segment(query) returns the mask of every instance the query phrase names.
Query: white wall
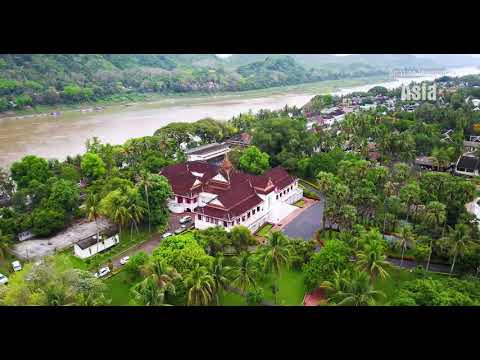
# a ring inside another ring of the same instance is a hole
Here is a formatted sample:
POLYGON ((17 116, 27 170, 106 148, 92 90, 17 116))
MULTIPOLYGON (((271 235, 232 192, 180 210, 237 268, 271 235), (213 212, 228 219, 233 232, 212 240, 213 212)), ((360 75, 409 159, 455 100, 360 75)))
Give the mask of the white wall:
POLYGON ((98 244, 95 244, 85 249, 81 249, 76 243, 74 246, 74 252, 77 257, 84 259, 92 256, 119 243, 119 235, 117 234, 103 241, 99 241, 98 244))

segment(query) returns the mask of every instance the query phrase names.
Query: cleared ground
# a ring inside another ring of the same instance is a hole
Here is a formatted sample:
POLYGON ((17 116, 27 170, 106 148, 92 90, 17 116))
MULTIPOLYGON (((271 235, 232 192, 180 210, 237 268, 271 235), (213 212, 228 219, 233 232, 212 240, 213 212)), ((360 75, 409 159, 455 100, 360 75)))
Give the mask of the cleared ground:
MULTIPOLYGON (((16 256, 22 259, 38 259, 48 255, 53 255, 55 251, 59 251, 73 245, 75 243, 80 240, 95 234, 97 230, 95 222, 84 222, 75 224, 58 234, 50 238, 40 239, 36 238, 21 242, 18 243, 13 246, 12 251, 16 256)), ((110 225, 107 219, 97 219, 99 229, 107 227, 110 225)))

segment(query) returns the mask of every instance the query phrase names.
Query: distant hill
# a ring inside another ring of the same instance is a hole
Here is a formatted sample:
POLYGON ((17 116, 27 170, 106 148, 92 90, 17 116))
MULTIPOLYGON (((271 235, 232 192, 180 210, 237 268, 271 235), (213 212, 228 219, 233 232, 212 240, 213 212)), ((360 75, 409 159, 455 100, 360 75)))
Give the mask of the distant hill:
POLYGON ((317 55, 303 54, 286 55, 278 54, 253 54, 233 55, 224 59, 211 54, 58 54, 51 55, 30 54, 1 54, 0 59, 0 112, 32 106, 93 101, 101 99, 110 100, 130 100, 139 94, 152 93, 170 94, 174 93, 197 92, 239 91, 325 80, 384 75, 392 68, 410 66, 434 66, 436 61, 427 57, 416 57, 412 55, 353 55, 340 57, 326 54, 317 55))
POLYGON ((433 61, 446 67, 453 67, 474 66, 480 66, 480 57, 474 57, 470 55, 462 54, 418 54, 417 57, 424 59, 429 59, 433 61))
MULTIPOLYGON (((301 65, 307 68, 312 68, 321 70, 340 71, 360 69, 372 69, 388 71, 395 68, 414 67, 441 67, 442 65, 429 58, 421 58, 413 55, 405 54, 364 54, 341 56, 337 56, 329 54, 288 54, 301 65)), ((267 57, 281 56, 283 55, 270 55, 266 54, 246 55, 233 55, 226 60, 231 64, 244 65, 253 62, 263 60, 267 57)))

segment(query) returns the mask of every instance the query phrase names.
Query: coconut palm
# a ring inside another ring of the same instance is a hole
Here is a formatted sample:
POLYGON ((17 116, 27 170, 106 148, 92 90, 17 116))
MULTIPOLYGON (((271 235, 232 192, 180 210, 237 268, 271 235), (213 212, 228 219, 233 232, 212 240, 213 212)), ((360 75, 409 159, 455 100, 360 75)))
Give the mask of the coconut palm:
MULTIPOLYGON (((446 221, 446 206, 438 201, 433 201, 428 203, 424 214, 424 220, 428 225, 433 226, 435 230, 443 223, 442 233, 442 237, 444 236, 444 232, 446 221)), ((428 271, 431 259, 431 255, 433 250, 433 236, 430 241, 430 251, 427 262, 426 269, 428 271)))
POLYGON ((256 287, 258 275, 258 270, 257 265, 254 260, 251 254, 247 252, 242 252, 236 259, 236 263, 232 270, 232 285, 233 285, 239 288, 243 291, 251 287, 256 287))
POLYGON ((152 186, 152 182, 148 172, 144 171, 142 171, 140 175, 140 185, 144 190, 146 196, 146 200, 148 212, 148 224, 149 234, 151 231, 151 214, 149 196, 149 190, 152 186))
POLYGON ((415 234, 413 233, 412 228, 411 226, 407 224, 401 228, 400 233, 399 243, 398 243, 402 250, 400 267, 401 266, 403 265, 405 251, 409 245, 414 245, 416 240, 415 234))
POLYGON ((173 266, 168 265, 166 261, 162 258, 157 256, 152 256, 146 264, 141 268, 141 272, 147 277, 150 277, 157 285, 159 287, 172 294, 175 294, 175 288, 174 281, 182 278, 180 274, 179 274, 173 266))
POLYGON ((396 184, 391 181, 387 181, 384 186, 384 203, 383 201, 384 209, 384 217, 383 232, 385 232, 386 224, 387 206, 387 200, 388 198, 396 193, 397 189, 396 184))
POLYGON ((210 271, 213 277, 215 285, 215 296, 217 304, 219 304, 220 295, 230 282, 230 277, 232 269, 230 266, 225 266, 223 263, 224 258, 221 254, 216 257, 212 263, 210 271))
POLYGON ((385 297, 385 295, 382 291, 375 290, 369 280, 368 274, 363 271, 353 271, 345 270, 341 272, 335 271, 333 281, 324 281, 320 286, 325 289, 329 295, 329 303, 339 306, 366 306, 375 305, 380 297, 385 297))
POLYGON ((132 232, 133 234, 133 227, 135 227, 138 233, 138 226, 141 222, 144 216, 147 211, 145 207, 145 203, 141 197, 137 189, 129 189, 126 194, 127 200, 127 205, 126 205, 128 213, 128 218, 130 223, 131 229, 131 237, 133 237, 132 232))
POLYGON ((100 202, 99 195, 95 193, 91 192, 88 195, 86 202, 86 209, 88 220, 90 221, 94 220, 95 222, 97 238, 97 253, 98 251, 98 247, 100 239, 99 229, 97 220, 100 215, 100 202))
POLYGON ((198 264, 197 264, 195 268, 189 273, 185 277, 184 281, 187 289, 188 299, 188 305, 203 305, 205 306, 210 304, 215 294, 215 282, 214 278, 207 268, 198 264))
POLYGON ((8 251, 9 251, 9 243, 8 238, 7 236, 2 234, 2 230, 0 228, 0 260, 4 260, 8 251))
POLYGON ((165 297, 165 289, 158 286, 156 282, 150 277, 148 277, 136 285, 131 289, 132 299, 136 305, 151 306, 168 305, 164 303, 165 297))
POLYGON ((367 271, 370 275, 372 283, 374 283, 377 277, 385 278, 389 276, 387 269, 391 266, 388 262, 385 253, 385 248, 380 234, 376 230, 371 230, 370 232, 361 235, 363 245, 363 249, 357 253, 356 257, 357 257, 356 265, 359 269, 367 271))
MULTIPOLYGON (((334 175, 330 173, 324 172, 320 172, 317 176, 317 182, 319 190, 321 191, 324 196, 325 205, 324 208, 325 210, 327 207, 327 199, 332 191, 337 181, 334 175)), ((324 228, 325 226, 326 214, 324 210, 323 215, 323 217, 322 222, 324 228)))
POLYGON ((279 231, 275 231, 270 234, 268 238, 268 243, 262 248, 261 255, 261 262, 265 273, 273 272, 275 276, 274 287, 275 288, 274 297, 275 305, 277 302, 278 281, 283 267, 288 267, 290 262, 290 255, 289 242, 285 235, 279 231))
POLYGON ((454 229, 450 228, 450 230, 445 239, 450 249, 450 255, 453 255, 453 259, 450 271, 450 275, 452 274, 455 266, 456 260, 458 255, 462 256, 474 247, 479 245, 471 239, 469 227, 465 224, 457 224, 454 229))

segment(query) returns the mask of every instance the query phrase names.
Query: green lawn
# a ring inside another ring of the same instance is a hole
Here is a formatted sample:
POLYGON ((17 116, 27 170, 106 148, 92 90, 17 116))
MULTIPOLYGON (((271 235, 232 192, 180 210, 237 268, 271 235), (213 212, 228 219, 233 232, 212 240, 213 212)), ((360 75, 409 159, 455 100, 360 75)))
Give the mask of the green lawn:
POLYGON ((113 276, 105 280, 108 290, 106 296, 112 299, 111 305, 116 306, 125 306, 129 305, 130 295, 130 288, 136 283, 129 276, 126 271, 121 271, 113 276))
MULTIPOLYGON (((278 305, 302 305, 305 292, 304 287, 304 276, 302 272, 289 269, 290 270, 283 270, 278 283, 279 290, 277 297, 278 305)), ((271 287, 274 281, 274 275, 270 275, 259 285, 263 287, 265 295, 265 300, 274 302, 274 298, 271 287)))
POLYGON ((223 292, 222 296, 220 298, 220 302, 221 306, 248 306, 244 297, 238 294, 231 292, 223 292))
POLYGON ((260 228, 256 234, 257 236, 266 237, 269 235, 271 228, 272 230, 273 225, 267 223, 260 228))
MULTIPOLYGON (((299 271, 289 270, 284 270, 281 275, 278 285, 279 287, 279 291, 277 295, 278 305, 302 305, 304 294, 303 274, 299 271)), ((235 293, 225 292, 219 301, 222 306, 246 306, 246 300, 241 296, 235 293)), ((273 275, 270 275, 258 285, 263 288, 265 296, 265 300, 274 303, 274 298, 271 287, 273 283, 274 279, 273 275)))
POLYGON ((304 199, 302 199, 293 204, 295 206, 302 208, 304 207, 305 203, 304 199))

